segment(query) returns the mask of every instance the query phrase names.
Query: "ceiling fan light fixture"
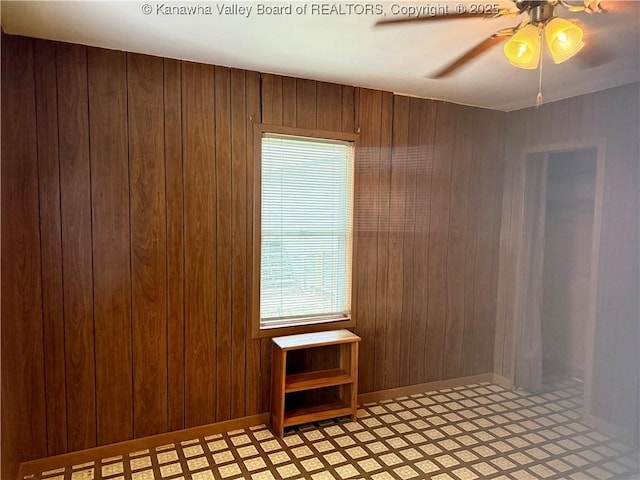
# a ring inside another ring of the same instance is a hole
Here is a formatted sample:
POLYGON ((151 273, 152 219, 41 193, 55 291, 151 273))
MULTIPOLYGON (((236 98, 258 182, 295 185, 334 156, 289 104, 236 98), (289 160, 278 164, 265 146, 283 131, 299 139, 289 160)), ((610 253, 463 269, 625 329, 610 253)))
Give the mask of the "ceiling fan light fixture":
POLYGON ((504 45, 504 52, 510 63, 517 67, 525 69, 535 69, 539 61, 541 50, 541 40, 538 27, 532 24, 528 24, 516 32, 504 45))
POLYGON ((581 27, 563 18, 556 17, 547 23, 545 30, 545 36, 547 44, 553 60, 557 64, 564 62, 575 55, 584 47, 583 37, 584 33, 581 27))

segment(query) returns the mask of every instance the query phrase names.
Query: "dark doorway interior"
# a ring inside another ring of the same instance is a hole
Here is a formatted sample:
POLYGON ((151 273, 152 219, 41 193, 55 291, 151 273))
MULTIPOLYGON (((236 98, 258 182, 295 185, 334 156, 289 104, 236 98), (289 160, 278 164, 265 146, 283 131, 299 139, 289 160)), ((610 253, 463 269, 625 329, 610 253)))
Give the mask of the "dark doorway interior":
POLYGON ((543 369, 544 375, 561 375, 584 380, 591 265, 591 254, 593 235, 597 150, 589 149, 548 153, 546 196, 545 235, 542 299, 542 323, 543 369))

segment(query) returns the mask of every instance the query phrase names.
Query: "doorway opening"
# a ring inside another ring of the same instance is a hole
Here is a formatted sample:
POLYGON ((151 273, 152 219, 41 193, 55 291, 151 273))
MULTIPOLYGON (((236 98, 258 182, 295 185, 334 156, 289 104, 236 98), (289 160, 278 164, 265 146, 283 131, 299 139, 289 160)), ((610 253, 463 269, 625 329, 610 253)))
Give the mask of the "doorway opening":
POLYGON ((596 146, 531 153, 525 156, 524 204, 516 283, 516 307, 517 317, 514 382, 516 386, 535 392, 542 391, 545 376, 550 380, 569 377, 584 381, 585 412, 589 410, 597 286, 597 278, 602 200, 602 182, 604 170, 603 155, 596 146))
POLYGON ((587 342, 587 333, 589 329, 589 314, 596 187, 597 149, 587 149, 549 153, 546 157, 547 163, 542 280, 542 298, 541 313, 543 377, 574 378, 583 381, 585 377, 587 342))

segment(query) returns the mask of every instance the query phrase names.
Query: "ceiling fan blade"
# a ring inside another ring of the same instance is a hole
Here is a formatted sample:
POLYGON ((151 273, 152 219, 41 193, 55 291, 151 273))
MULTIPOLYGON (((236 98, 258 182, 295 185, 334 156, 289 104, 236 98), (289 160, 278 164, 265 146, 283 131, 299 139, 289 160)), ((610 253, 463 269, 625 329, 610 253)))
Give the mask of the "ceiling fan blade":
POLYGON ((494 34, 472 48, 442 69, 429 76, 429 78, 436 79, 442 78, 450 75, 455 71, 464 65, 485 52, 494 46, 502 42, 507 37, 511 36, 516 30, 516 28, 503 30, 494 34))

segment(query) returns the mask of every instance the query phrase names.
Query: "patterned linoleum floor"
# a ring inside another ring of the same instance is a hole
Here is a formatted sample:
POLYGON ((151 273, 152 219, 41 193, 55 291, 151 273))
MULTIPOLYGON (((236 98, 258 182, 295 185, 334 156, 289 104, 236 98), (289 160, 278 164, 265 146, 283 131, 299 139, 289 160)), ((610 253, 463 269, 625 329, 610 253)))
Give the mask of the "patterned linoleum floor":
POLYGON ((603 480, 640 478, 637 451, 592 430, 580 422, 582 387, 577 381, 567 380, 550 383, 545 394, 534 395, 521 391, 512 391, 491 383, 476 384, 414 395, 361 406, 357 423, 340 419, 288 430, 282 440, 276 439, 265 425, 163 446, 25 477, 34 480, 141 480, 164 479, 179 480, 246 479, 257 480, 290 479, 335 480, 350 479, 395 480, 414 479, 447 480, 502 479, 516 480, 539 479, 603 480))

